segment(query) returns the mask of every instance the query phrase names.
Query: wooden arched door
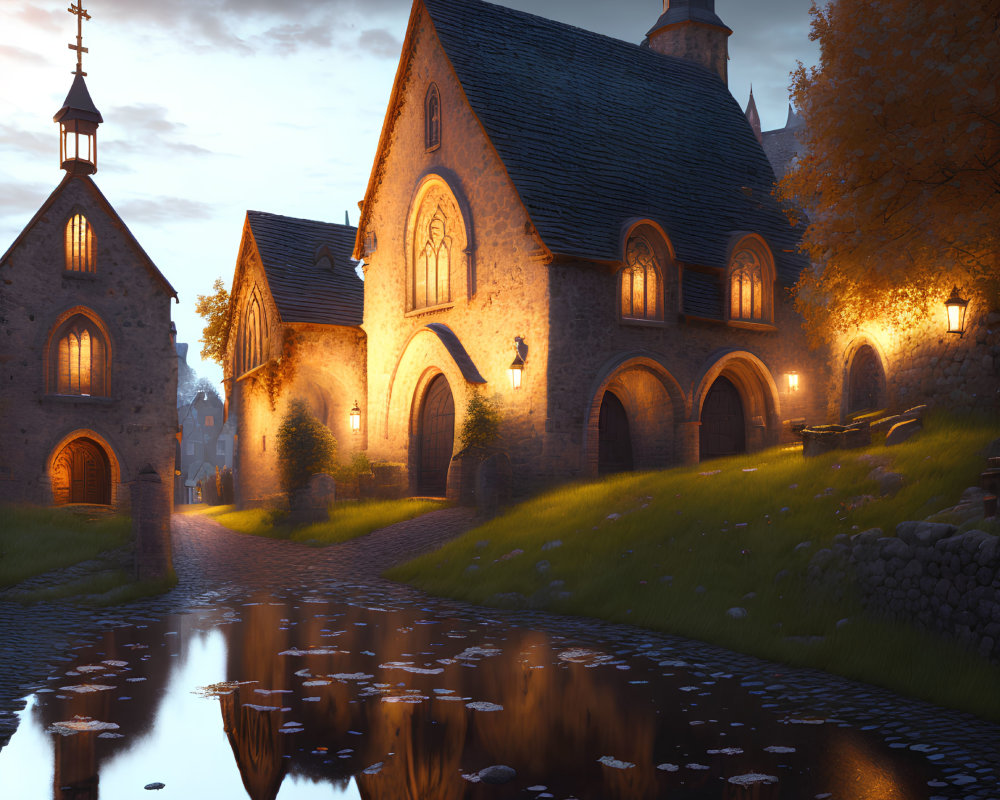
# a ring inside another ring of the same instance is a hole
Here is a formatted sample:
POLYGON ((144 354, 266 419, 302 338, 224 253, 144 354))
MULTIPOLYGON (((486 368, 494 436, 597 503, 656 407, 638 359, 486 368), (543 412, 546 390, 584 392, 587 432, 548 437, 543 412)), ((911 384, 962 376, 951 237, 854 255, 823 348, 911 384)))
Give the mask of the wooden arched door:
POLYGON ((111 504, 111 476, 110 463, 104 449, 91 439, 81 438, 72 441, 64 447, 55 460, 53 467, 52 484, 55 504, 79 503, 106 505, 111 504))
POLYGON ((598 470, 599 474, 610 474, 631 471, 633 467, 633 458, 631 436, 627 414, 621 401, 612 391, 606 391, 603 397, 599 417, 599 445, 598 470))
POLYGON ((724 377, 719 377, 712 385, 704 400, 701 416, 700 441, 700 459, 705 459, 742 453, 746 451, 746 436, 744 412, 742 401, 738 391, 731 381, 724 377))
POLYGON ((454 420, 455 416, 454 401, 448 382, 444 375, 438 375, 431 381, 424 398, 419 419, 418 448, 418 494, 425 496, 444 496, 447 488, 447 477, 454 447, 454 420))

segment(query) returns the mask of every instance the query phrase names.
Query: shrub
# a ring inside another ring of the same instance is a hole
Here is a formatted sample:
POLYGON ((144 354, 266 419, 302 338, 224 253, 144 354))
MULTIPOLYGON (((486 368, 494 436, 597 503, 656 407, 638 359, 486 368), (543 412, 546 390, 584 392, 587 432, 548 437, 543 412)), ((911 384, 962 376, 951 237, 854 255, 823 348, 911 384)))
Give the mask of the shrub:
POLYGON ((499 437, 499 432, 502 416, 497 399, 486 399, 479 389, 475 389, 470 393, 466 409, 466 414, 460 434, 460 439, 463 449, 478 448, 487 449, 494 444, 499 437))
POLYGON ((336 467, 337 442, 330 430, 311 413, 304 401, 297 399, 292 401, 277 433, 279 473, 282 487, 291 500, 293 496, 307 485, 311 476, 318 473, 334 474, 336 467))
POLYGON ((231 468, 226 466, 219 472, 217 467, 217 487, 221 505, 230 505, 234 504, 234 488, 233 473, 231 468))
POLYGON ((338 464, 333 473, 335 478, 338 483, 348 483, 355 482, 360 475, 366 475, 370 474, 372 470, 372 466, 366 454, 362 452, 353 452, 349 462, 338 464))
POLYGON ((211 506, 215 506, 220 504, 220 500, 217 487, 218 476, 207 476, 202 482, 202 499, 205 504, 211 506))

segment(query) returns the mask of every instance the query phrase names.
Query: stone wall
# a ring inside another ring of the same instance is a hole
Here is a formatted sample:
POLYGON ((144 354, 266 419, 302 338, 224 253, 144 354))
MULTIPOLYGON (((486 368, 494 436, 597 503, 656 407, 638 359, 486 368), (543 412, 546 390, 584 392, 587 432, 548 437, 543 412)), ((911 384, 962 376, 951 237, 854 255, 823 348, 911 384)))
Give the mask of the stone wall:
POLYGON ((48 466, 65 444, 79 437, 89 438, 105 451, 111 466, 113 505, 128 506, 128 492, 125 486, 147 462, 166 480, 163 489, 168 492, 174 472, 177 360, 170 334, 170 291, 90 179, 82 177, 66 181, 53 195, 0 268, 0 426, 0 502, 52 503, 53 497, 48 466), (85 308, 107 331, 110 359, 109 396, 59 395, 46 374, 46 353, 56 326, 76 308, 85 308), (84 274, 65 271, 65 226, 71 214, 84 213, 97 236, 96 272, 84 274))
MULTIPOLYGON (((849 581, 855 581, 868 611, 950 636, 994 660, 1000 660, 1000 537, 976 529, 959 533, 954 525, 924 521, 909 521, 898 524, 895 536, 884 536, 879 528, 849 536, 842 534, 836 538, 832 548, 821 550, 813 557, 808 572, 809 579, 843 590, 849 581)), ((970 488, 962 498, 966 504, 981 504, 983 492, 970 488)))
POLYGON ((869 325, 852 335, 840 337, 831 352, 831 360, 834 370, 828 400, 830 418, 846 419, 850 413, 849 394, 849 377, 855 354, 860 346, 870 345, 878 355, 885 375, 882 407, 897 411, 919 403, 956 412, 1000 413, 1000 313, 981 300, 972 300, 968 308, 965 334, 961 336, 946 333, 947 319, 943 301, 948 292, 942 288, 941 304, 929 318, 918 324, 896 327, 869 325))

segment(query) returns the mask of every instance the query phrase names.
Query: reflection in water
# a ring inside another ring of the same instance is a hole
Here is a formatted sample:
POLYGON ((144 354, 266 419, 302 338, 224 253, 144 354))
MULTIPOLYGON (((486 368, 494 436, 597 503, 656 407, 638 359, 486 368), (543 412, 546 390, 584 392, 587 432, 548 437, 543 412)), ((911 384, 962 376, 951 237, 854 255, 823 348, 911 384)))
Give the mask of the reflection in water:
POLYGON ((430 609, 391 609, 322 602, 265 603, 170 618, 162 624, 107 632, 100 645, 81 651, 76 666, 53 678, 51 688, 39 693, 8 748, 0 752, 0 796, 41 800, 37 788, 8 793, 21 772, 52 769, 51 796, 60 800, 132 797, 146 784, 162 780, 174 796, 261 799, 348 796, 374 800, 458 800, 521 795, 530 786, 534 795, 631 800, 660 797, 764 800, 832 794, 839 800, 898 800, 922 795, 928 775, 926 764, 913 756, 890 751, 874 737, 820 720, 793 719, 762 709, 749 690, 727 674, 710 675, 682 661, 683 653, 667 645, 628 655, 550 634, 461 619, 430 609), (479 771, 496 763, 513 766, 518 776, 501 788, 479 781, 479 771), (48 753, 38 745, 40 732, 47 731, 48 753))

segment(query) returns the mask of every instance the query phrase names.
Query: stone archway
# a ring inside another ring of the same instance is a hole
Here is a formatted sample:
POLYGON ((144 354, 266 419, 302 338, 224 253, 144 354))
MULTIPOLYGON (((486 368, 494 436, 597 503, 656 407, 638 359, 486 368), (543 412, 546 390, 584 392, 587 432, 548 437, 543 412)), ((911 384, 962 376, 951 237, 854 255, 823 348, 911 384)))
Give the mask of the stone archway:
POLYGON ((780 416, 777 386, 766 365, 757 357, 747 351, 730 351, 716 357, 703 371, 693 398, 691 420, 700 424, 699 441, 699 459, 745 452, 753 452, 778 443, 780 436, 780 416))
POLYGON ((111 462, 105 449, 91 438, 79 437, 65 444, 54 457, 50 472, 54 503, 58 505, 74 504, 112 505, 112 479, 111 462))
POLYGON ((678 425, 685 418, 685 400, 678 384, 664 367, 648 355, 636 355, 611 361, 602 372, 603 377, 594 385, 585 417, 586 425, 584 440, 584 471, 591 476, 634 469, 655 469, 675 465, 681 461, 681 449, 678 439, 678 425))
POLYGON ((855 349, 850 359, 846 382, 846 407, 848 416, 868 411, 876 410, 884 407, 886 402, 885 373, 881 359, 875 349, 869 343, 864 343, 855 349))
POLYGON ((455 406, 451 388, 444 374, 437 374, 429 383, 422 399, 418 420, 417 441, 417 490, 419 495, 439 497, 446 495, 448 471, 451 462, 454 446, 455 406))

